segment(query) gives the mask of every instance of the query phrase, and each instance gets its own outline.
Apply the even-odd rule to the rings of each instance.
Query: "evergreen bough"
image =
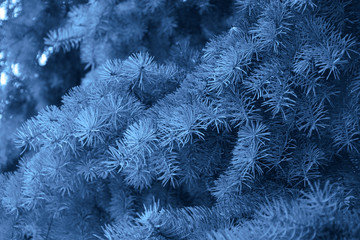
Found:
[[[180,55],[172,54],[170,59],[161,63],[147,51],[140,51],[124,59],[106,59],[86,50],[88,45],[104,39],[93,38],[96,24],[113,27],[111,10],[129,15],[129,27],[103,36],[109,41],[117,34],[124,34],[131,40],[145,33],[141,19],[144,13],[170,14],[169,5],[186,4],[175,1],[142,0],[143,12],[139,13],[134,1],[119,1],[107,0],[108,6],[96,0],[74,8],[68,18],[68,26],[50,32],[46,42],[56,49],[61,47],[66,50],[79,45],[87,63],[93,67],[82,86],[73,88],[63,99],[61,107],[50,106],[26,122],[16,133],[16,143],[25,152],[16,172],[0,174],[0,236],[5,239],[240,239],[358,239],[360,235],[359,193],[355,186],[359,186],[358,171],[348,177],[342,171],[350,173],[359,158],[359,74],[355,71],[359,63],[358,31],[354,17],[360,8],[355,1],[236,0],[231,17],[232,27],[206,44],[199,58],[194,54],[181,53],[188,64],[181,64]],[[211,1],[193,0],[186,3],[189,7],[197,6],[200,13],[211,11]],[[333,10],[340,8],[345,12],[340,19]],[[161,26],[173,26],[176,32],[176,24],[165,22]],[[160,21],[173,21],[161,15]],[[122,37],[122,44],[126,43],[127,38]]]

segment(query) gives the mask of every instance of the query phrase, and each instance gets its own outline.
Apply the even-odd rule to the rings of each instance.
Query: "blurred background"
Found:
[[[20,150],[14,147],[12,139],[17,127],[28,118],[32,116],[45,106],[49,104],[60,105],[61,96],[71,87],[79,84],[80,80],[84,73],[84,67],[80,62],[79,53],[79,49],[74,49],[68,52],[58,52],[55,57],[49,58],[44,41],[44,39],[51,28],[57,28],[70,9],[70,4],[81,3],[86,1],[48,1],[28,0],[24,1],[18,0],[12,0],[8,1],[2,1],[0,8],[0,70],[1,74],[0,89],[0,170],[5,171],[12,170],[15,166],[20,154]]]

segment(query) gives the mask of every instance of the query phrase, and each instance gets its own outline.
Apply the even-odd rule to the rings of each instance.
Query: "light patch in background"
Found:
[[[41,66],[45,66],[47,62],[48,58],[46,53],[42,53],[38,60],[39,65]]]
[[[0,59],[1,61],[4,57],[4,52],[1,51],[0,54]]]
[[[6,6],[0,6],[0,20],[2,21],[7,19],[7,11],[5,7]]]
[[[16,64],[12,64],[11,66],[12,72],[16,77],[19,77],[21,74],[19,70],[19,65],[17,62]]]
[[[39,54],[37,58],[38,58],[38,62],[40,66],[45,66],[47,62],[49,57],[53,52],[54,51],[53,47],[49,47],[45,49],[41,55]]]
[[[10,8],[14,8],[13,15],[13,17],[16,17],[14,18],[18,17],[22,10],[21,4],[19,3],[21,3],[20,0],[12,0],[10,6]]]
[[[8,17],[8,12],[7,10],[8,8],[12,10],[12,14],[11,17],[18,17],[22,10],[21,1],[19,0],[12,0],[10,1],[4,1],[0,6],[0,23],[1,25],[1,21],[7,20],[9,16]]]
[[[0,84],[1,86],[5,86],[6,85],[8,80],[8,76],[5,72],[1,72],[0,80]]]

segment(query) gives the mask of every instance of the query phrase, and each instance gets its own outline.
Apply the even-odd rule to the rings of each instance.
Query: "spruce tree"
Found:
[[[62,98],[61,103],[47,106],[23,123],[14,133],[14,143],[19,149],[21,159],[14,171],[4,171],[0,176],[0,237],[4,239],[107,239],[111,240],[170,239],[241,239],[360,239],[359,174],[360,144],[360,75],[358,70],[360,57],[358,18],[360,6],[356,1],[340,0],[239,0],[229,1],[191,0],[90,0],[86,2],[64,1],[67,11],[60,21],[49,29],[42,42],[43,54],[58,67],[70,62],[82,67],[85,74],[80,85],[72,88]],[[64,60],[62,52],[75,54],[68,60]],[[52,6],[52,1],[38,1],[45,6]],[[63,72],[49,67],[46,71]],[[55,64],[55,58],[65,61]]]

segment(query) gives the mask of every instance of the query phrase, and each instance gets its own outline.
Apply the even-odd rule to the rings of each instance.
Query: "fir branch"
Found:
[[[50,31],[47,36],[44,40],[46,45],[52,46],[53,47],[55,51],[59,51],[61,47],[65,52],[72,50],[70,49],[72,48],[77,48],[82,40],[83,40],[84,35],[83,34],[78,32],[78,30],[70,27],[66,27],[62,28],[58,28],[60,29]]]

